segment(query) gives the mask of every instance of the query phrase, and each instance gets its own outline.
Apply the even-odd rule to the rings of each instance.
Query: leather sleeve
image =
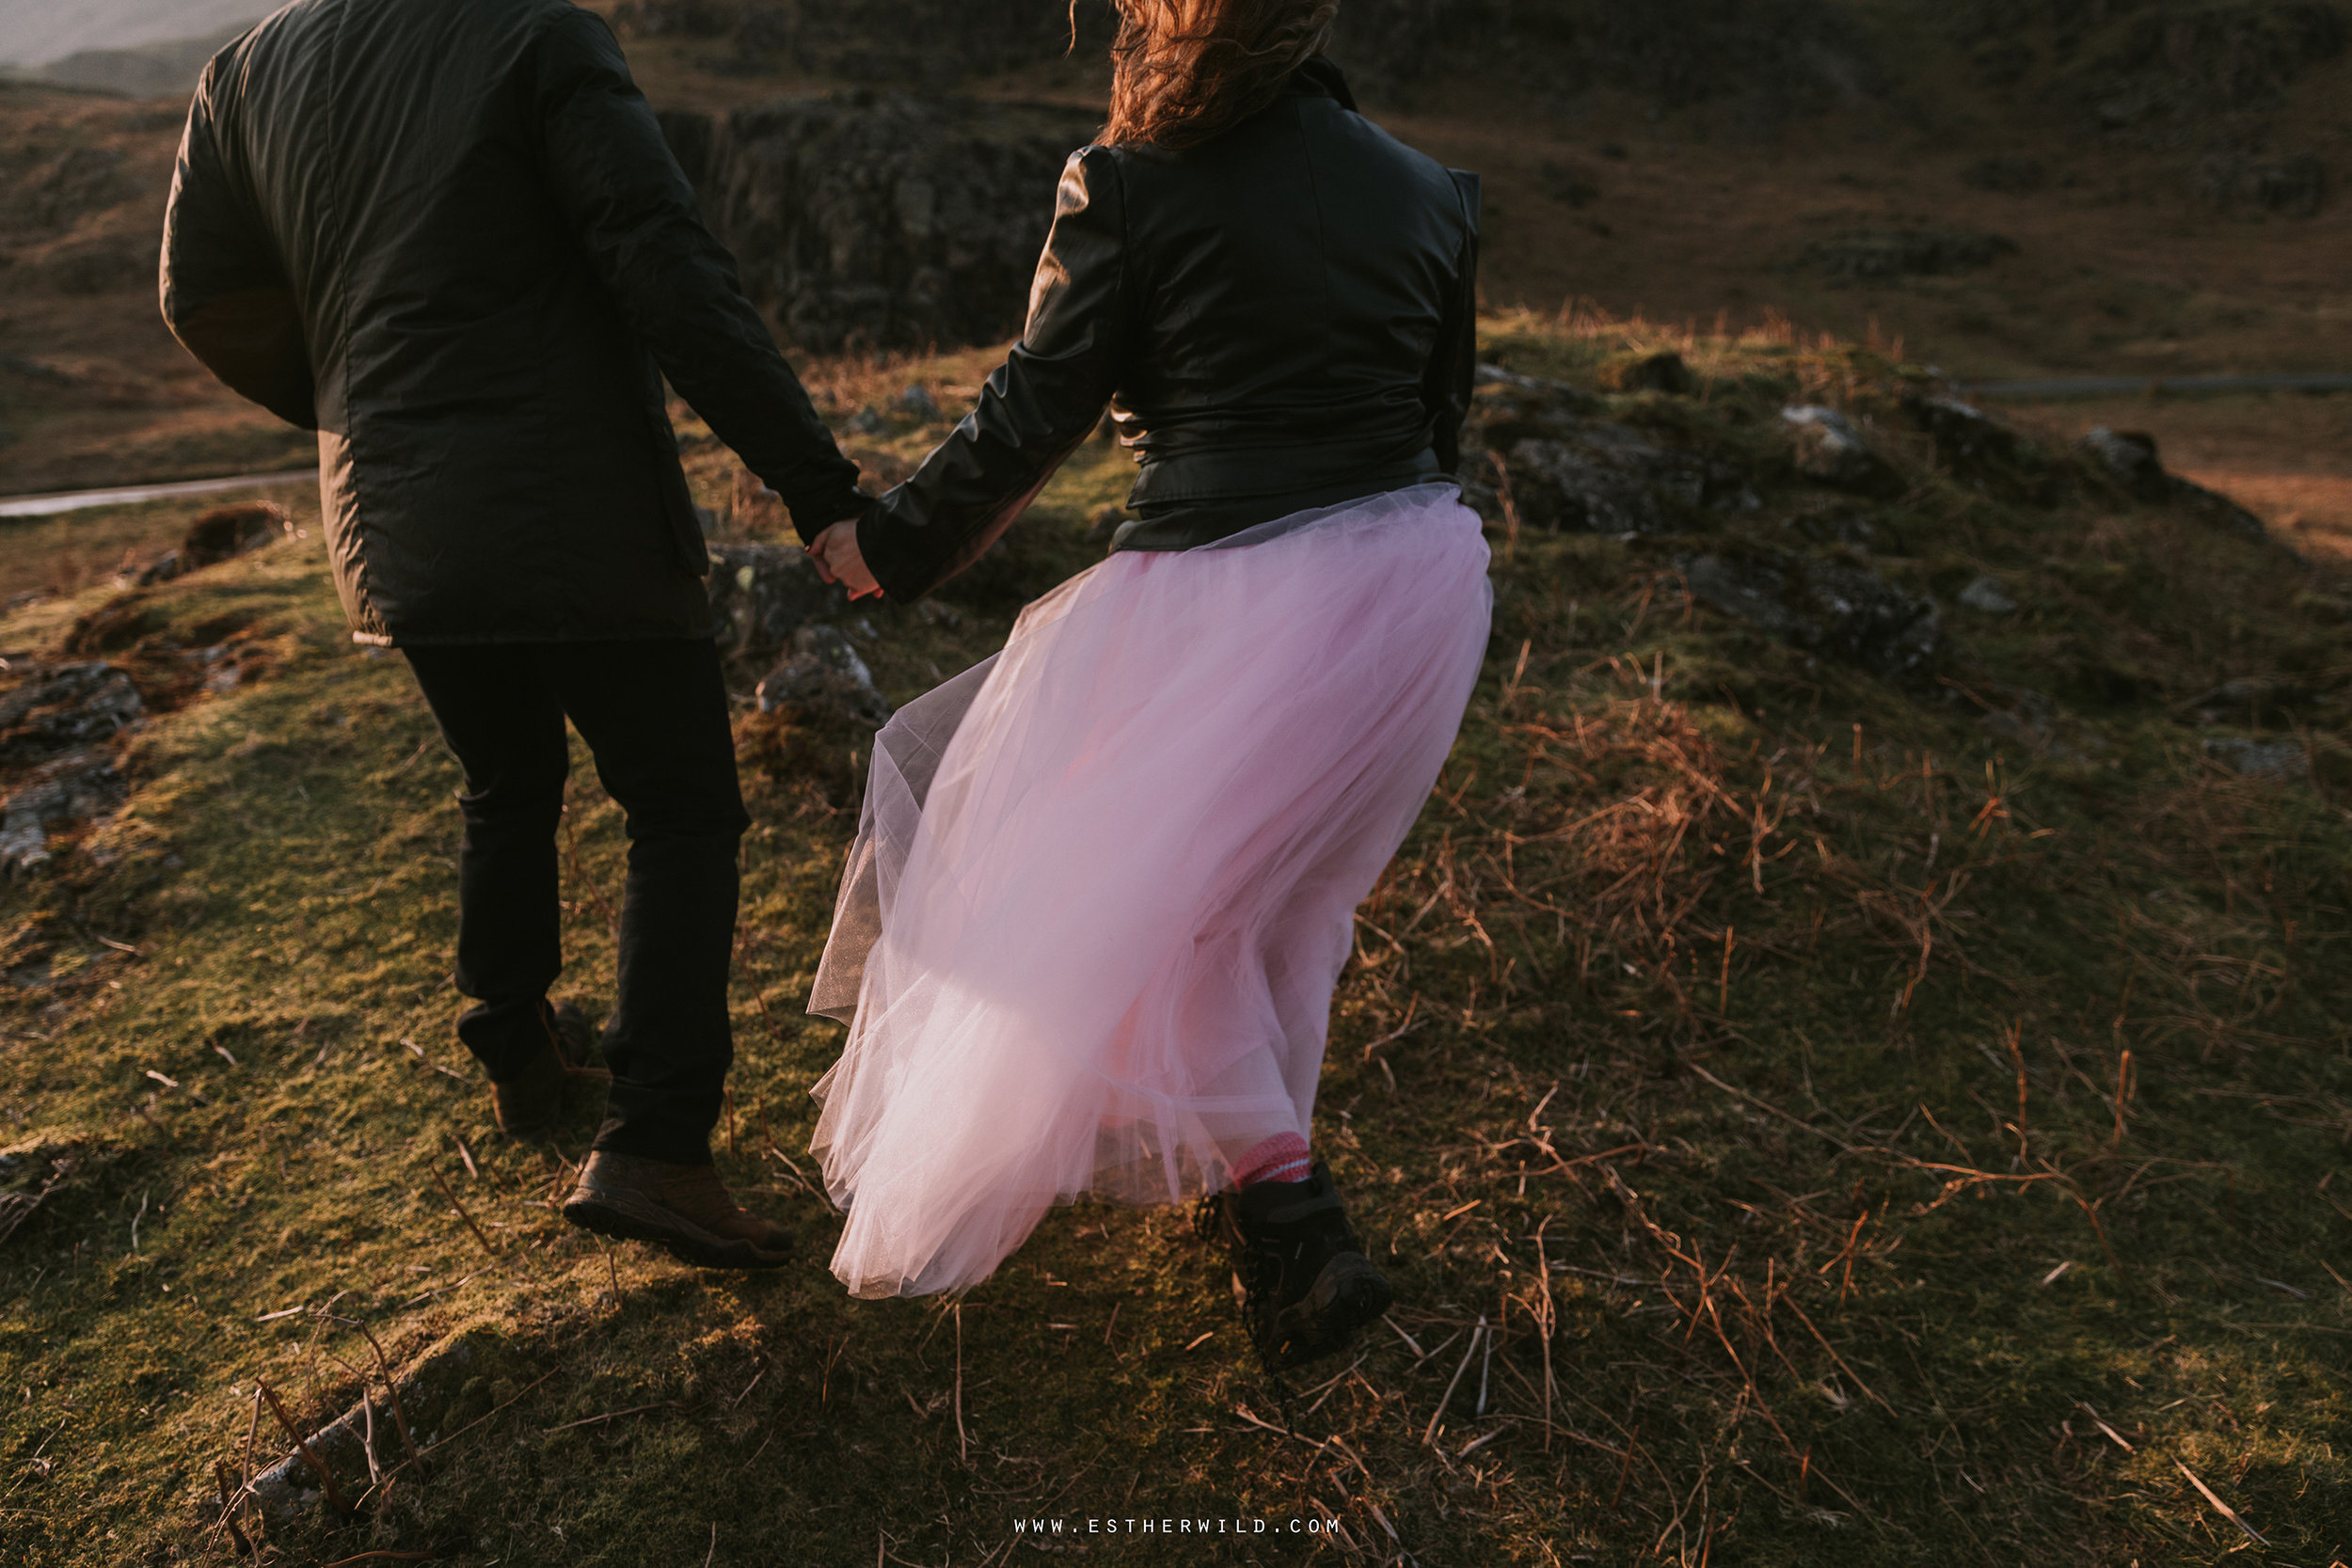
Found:
[[[1459,472],[1461,434],[1470,407],[1476,358],[1478,230],[1480,213],[1480,181],[1476,174],[1450,170],[1467,220],[1454,289],[1447,301],[1437,341],[1422,384],[1422,398],[1433,421],[1432,446],[1438,464],[1449,475]]]
[[[317,429],[313,372],[299,308],[248,194],[221,153],[215,110],[226,54],[214,59],[201,78],[183,134],[166,212],[159,274],[159,303],[167,326],[195,357],[232,390],[297,427]]]
[[[1060,464],[1095,428],[1118,384],[1133,320],[1123,185],[1116,154],[1091,147],[1070,158],[1058,186],[1055,219],[1034,277],[1025,329],[1006,361],[989,379],[975,408],[906,482],[887,494],[857,528],[863,559],[889,597],[915,599],[976,561],[1028,505]]]
[[[530,67],[547,170],[556,200],[600,278],[673,387],[761,480],[782,497],[803,541],[811,540],[830,523],[865,512],[871,499],[856,489],[857,467],[844,456],[741,289],[733,258],[700,221],[693,194],[607,25],[592,12],[569,8],[539,37]]]

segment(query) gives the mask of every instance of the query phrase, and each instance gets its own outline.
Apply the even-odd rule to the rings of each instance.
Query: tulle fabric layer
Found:
[[[812,1148],[848,1221],[832,1267],[857,1296],[961,1290],[989,1276],[1054,1204],[1084,1194],[1132,1203],[1171,1202],[1226,1184],[1228,1163],[1275,1132],[1307,1131],[1323,1054],[1331,992],[1351,947],[1353,914],[1421,810],[1454,740],[1487,641],[1491,597],[1480,525],[1449,485],[1426,485],[1287,518],[1193,551],[1118,553],[1026,608],[1002,652],[904,707],[878,736],[864,812],[809,1009],[850,1023],[843,1056],[814,1089],[823,1107]]]

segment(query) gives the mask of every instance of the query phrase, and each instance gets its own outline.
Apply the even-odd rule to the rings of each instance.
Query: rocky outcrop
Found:
[[[40,865],[52,858],[52,831],[66,823],[100,818],[120,807],[128,787],[103,745],[144,718],[147,705],[127,672],[101,661],[54,666],[18,664],[0,677],[16,676],[19,684],[0,695],[0,767],[8,770],[8,783],[0,785],[0,874],[14,874]]]
[[[142,696],[127,673],[103,661],[53,666],[19,666],[20,683],[0,697],[0,763],[39,762],[111,737],[136,721],[146,712]]]
[[[246,503],[212,509],[192,523],[180,547],[158,558],[129,578],[125,585],[148,586],[223,562],[277,542],[292,531],[292,522],[286,511],[270,503]]]
[[[2018,250],[2016,244],[2001,235],[1916,228],[1851,230],[1808,245],[1804,258],[1834,283],[1840,285],[1882,281],[1908,276],[1947,276],[1978,271]]]
[[[2015,498],[2028,497],[2041,486],[2042,456],[2020,433],[1968,403],[1953,397],[1915,393],[1904,399],[1900,411],[1931,440],[1937,465],[1958,481],[1982,492]]]
[[[2083,73],[2101,122],[2120,128],[2158,116],[2243,110],[2274,103],[2288,86],[2312,67],[2341,55],[2352,40],[2352,24],[2339,7],[2326,0],[2285,0],[2263,6],[2221,5],[2135,16]]]
[[[388,1391],[374,1379],[347,1411],[305,1438],[309,1457],[300,1448],[286,1453],[252,1479],[250,1494],[267,1513],[283,1517],[316,1507],[324,1488],[309,1455],[342,1479],[346,1497],[358,1490],[373,1468],[389,1469],[405,1461],[410,1441],[423,1456],[491,1411],[501,1383],[520,1381],[514,1346],[485,1328],[467,1328],[436,1345],[397,1374]]]
[[[1092,138],[1096,117],[1068,109],[861,92],[829,97],[776,100],[718,117],[677,111],[661,117],[666,135],[701,193],[706,219],[738,257],[751,296],[777,309],[789,338],[818,354],[998,341],[1019,331],[1038,258],[1052,216],[1056,185],[1068,154]]]
[[[2141,432],[2120,432],[2103,427],[2091,431],[2076,444],[2097,467],[2134,498],[2149,503],[2177,505],[2217,530],[2255,543],[2268,540],[2268,532],[2261,519],[2229,498],[2167,471],[2162,465],[2155,437]]]
[[[1761,503],[1745,467],[1724,456],[1677,446],[1660,433],[1588,415],[1599,403],[1589,394],[1560,384],[1496,373],[1485,376],[1476,396],[1474,434],[1501,465],[1522,524],[1538,529],[1616,534],[1655,534],[1686,531],[1707,512],[1753,511]]]
[[[798,546],[752,543],[709,545],[710,569],[707,585],[721,651],[731,659],[750,659],[771,655],[791,643],[794,634],[814,619],[839,611],[848,605],[847,592],[823,580],[810,558]]]
[[[93,747],[69,752],[39,768],[0,803],[0,874],[11,874],[38,867],[51,859],[49,830],[64,822],[94,820],[121,807],[129,789],[108,755]]]
[[[1893,495],[1900,492],[1905,484],[1899,471],[1878,452],[1852,421],[1836,410],[1815,404],[1786,406],[1781,413],[1782,428],[1790,444],[1792,465],[1799,475],[1824,485],[1867,495]]]
[[[2302,740],[2296,738],[2265,739],[2238,736],[2210,736],[2203,739],[2202,748],[2206,754],[2232,771],[2249,777],[2282,781],[2305,778],[2311,770],[2310,755]]]
[[[1964,586],[1957,596],[1960,605],[1982,613],[1999,616],[2015,612],[2019,607],[1997,578],[1988,574],[1980,574]]]
[[[1692,595],[1723,612],[1752,623],[1788,642],[1886,677],[1908,675],[1931,663],[1943,647],[1941,616],[1931,601],[1907,594],[1857,564],[1768,551],[1709,553],[1682,558],[1677,563]]]
[[[773,712],[787,706],[875,729],[888,721],[894,710],[875,687],[871,672],[842,631],[827,626],[808,626],[794,633],[792,657],[759,683],[755,695],[761,712]]]

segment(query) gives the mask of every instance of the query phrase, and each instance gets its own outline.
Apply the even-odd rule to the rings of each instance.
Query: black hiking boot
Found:
[[[1385,1312],[1394,1300],[1391,1284],[1364,1254],[1363,1243],[1349,1222],[1327,1167],[1318,1161],[1305,1181],[1261,1182],[1204,1198],[1195,1217],[1200,1232],[1227,1247],[1243,1291],[1242,1310],[1250,1337],[1268,1369],[1279,1372],[1345,1349],[1359,1328]]]
[[[572,1072],[585,1065],[596,1033],[585,1015],[573,1004],[542,1001],[541,1020],[547,1041],[538,1053],[516,1076],[491,1084],[493,1109],[500,1129],[513,1138],[537,1138],[552,1132],[562,1114],[564,1085]]]

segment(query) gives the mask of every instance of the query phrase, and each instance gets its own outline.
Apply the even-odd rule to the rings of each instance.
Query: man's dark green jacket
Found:
[[[602,20],[562,0],[296,0],[224,50],[205,71],[186,128],[165,226],[162,310],[183,343],[235,390],[319,435],[326,528],[340,592],[358,640],[399,645],[707,635],[707,558],[665,410],[662,375],[787,505],[804,535],[866,508],[855,477],[739,288],[732,259],[697,219],[693,195]]]

